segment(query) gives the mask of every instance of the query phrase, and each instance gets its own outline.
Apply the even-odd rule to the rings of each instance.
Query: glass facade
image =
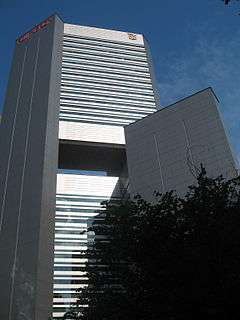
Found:
[[[84,256],[84,251],[86,251],[92,235],[86,234],[87,228],[95,221],[99,219],[98,214],[102,211],[101,202],[110,199],[114,194],[114,198],[119,198],[121,194],[121,190],[118,177],[112,177],[88,175],[79,175],[78,174],[58,174],[57,179],[56,211],[55,222],[55,248],[54,271],[54,288],[53,315],[54,319],[60,319],[67,310],[76,300],[76,289],[81,288],[87,285],[87,278],[85,272],[85,264],[87,260]]]
[[[64,120],[123,126],[139,119],[156,110],[151,78],[148,64],[146,51],[144,45],[127,45],[123,43],[89,39],[83,37],[70,35],[65,35],[63,43],[62,81],[61,88],[60,115],[60,120]]]

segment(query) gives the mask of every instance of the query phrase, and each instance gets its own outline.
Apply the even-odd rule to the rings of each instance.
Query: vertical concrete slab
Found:
[[[0,319],[17,320],[17,319],[46,320],[51,315],[54,241],[54,224],[57,164],[58,158],[58,126],[62,48],[63,22],[55,15],[49,19],[49,23],[32,29],[16,45],[6,98],[0,131],[0,174],[1,178],[0,187],[0,254],[0,287],[5,289],[0,291]]]
[[[221,174],[227,178],[234,178],[237,174],[237,166],[220,115],[218,108],[218,102],[211,88],[208,88],[204,90],[177,102],[150,115],[136,122],[125,127],[125,132],[128,168],[129,172],[130,190],[132,195],[138,193],[148,200],[154,200],[153,191],[165,192],[172,190],[176,190],[179,195],[184,195],[189,185],[196,184],[201,165],[202,163],[205,168],[209,176],[215,177]]]

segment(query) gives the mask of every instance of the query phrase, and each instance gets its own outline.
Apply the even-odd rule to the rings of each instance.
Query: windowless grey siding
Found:
[[[0,215],[1,230],[0,239],[0,259],[1,263],[0,274],[0,319],[13,320],[21,319],[42,320],[47,320],[51,313],[53,264],[54,229],[55,195],[56,191],[56,176],[58,153],[58,126],[60,81],[62,46],[63,22],[55,15],[49,24],[37,32],[32,33],[28,40],[16,45],[0,131]]]
[[[197,183],[196,178],[200,171],[201,163],[205,168],[208,175],[215,177],[221,174],[227,178],[232,178],[237,176],[237,165],[233,156],[223,125],[218,108],[218,102],[211,88],[207,88],[168,107],[164,108],[153,114],[137,122],[125,127],[127,158],[131,195],[140,194],[146,199],[150,201],[154,199],[153,192],[158,191],[162,193],[172,190],[176,190],[179,195],[185,195],[188,186]]]

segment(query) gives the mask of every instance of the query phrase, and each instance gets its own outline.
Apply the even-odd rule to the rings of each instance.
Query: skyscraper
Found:
[[[158,93],[150,51],[144,37],[139,34],[66,24],[54,14],[17,39],[12,64],[0,130],[0,319],[14,320],[23,319],[35,320],[60,319],[76,298],[76,290],[87,285],[85,270],[86,259],[84,254],[93,235],[85,232],[89,224],[102,218],[98,214],[102,209],[100,204],[104,200],[121,198],[126,194],[129,174],[131,195],[139,191],[146,199],[151,199],[154,189],[164,192],[175,188],[181,195],[185,192],[187,185],[194,182],[200,163],[206,164],[209,175],[223,174],[230,178],[236,175],[236,166],[218,110],[218,101],[211,88],[205,90],[160,110]]]
[[[66,24],[55,14],[45,20],[17,39],[10,76],[1,126],[0,139],[0,162],[1,168],[0,201],[1,219],[0,257],[1,263],[0,278],[1,296],[0,319],[16,320],[21,316],[33,320],[45,320],[51,315],[53,303],[53,318],[59,319],[74,300],[75,289],[87,284],[84,274],[84,258],[78,253],[87,248],[88,238],[83,232],[100,209],[100,202],[111,197],[121,197],[127,182],[127,172],[124,131],[123,126],[131,123],[155,111],[159,106],[159,100],[149,48],[143,36],[138,34]]]

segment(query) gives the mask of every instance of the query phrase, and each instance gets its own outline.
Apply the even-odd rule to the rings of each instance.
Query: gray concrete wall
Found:
[[[228,178],[236,176],[236,164],[231,149],[218,109],[218,102],[211,88],[208,88],[200,92],[182,100],[126,127],[125,128],[125,133],[127,152],[127,156],[130,184],[130,191],[132,195],[138,193],[148,200],[152,200],[154,189],[163,192],[171,190],[175,190],[181,195],[185,194],[188,185],[194,184],[200,168],[200,164],[202,163],[210,176],[216,176],[221,174]]]
[[[56,188],[56,176],[58,156],[58,125],[62,46],[63,22],[55,15],[49,24],[37,32],[32,33],[27,41],[16,44],[2,119],[0,133],[0,232],[0,319],[16,320],[20,319],[33,320],[47,320],[51,313],[52,303],[52,292],[55,202]]]

